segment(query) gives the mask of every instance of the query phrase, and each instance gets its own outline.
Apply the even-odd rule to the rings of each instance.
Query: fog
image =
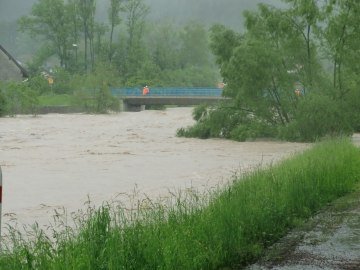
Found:
[[[242,13],[246,10],[254,10],[259,3],[263,3],[279,7],[285,4],[280,0],[190,0],[143,0],[149,6],[150,12],[147,18],[150,23],[170,22],[181,25],[191,21],[199,22],[208,27],[216,23],[223,24],[237,31],[242,31],[244,22]],[[17,29],[17,20],[22,16],[31,14],[31,7],[39,0],[0,0],[0,44],[3,46],[21,62],[28,62],[40,47],[38,39],[34,39],[29,35],[25,33],[20,33]],[[97,0],[96,15],[96,20],[103,22],[108,23],[108,9],[110,0]]]
[[[249,9],[255,9],[258,3],[264,3],[278,6],[282,4],[281,0],[220,0],[163,0],[144,0],[150,8],[149,20],[156,20],[169,19],[181,23],[190,20],[200,21],[206,24],[221,23],[236,28],[240,28],[242,24],[242,11]],[[13,21],[24,15],[28,14],[31,10],[31,7],[37,0],[0,0],[0,21]],[[98,17],[105,20],[107,16],[107,8],[109,4],[109,0],[97,0]]]

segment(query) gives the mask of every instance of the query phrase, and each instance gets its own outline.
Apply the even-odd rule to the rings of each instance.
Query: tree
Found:
[[[96,1],[94,0],[78,0],[79,12],[82,24],[82,31],[84,35],[84,66],[85,70],[88,70],[88,50],[90,50],[90,60],[91,66],[93,69],[95,60],[94,55],[94,50],[93,46],[94,40],[95,13],[96,9]]]
[[[211,36],[211,46],[221,70],[221,74],[227,84],[222,94],[233,99],[222,105],[206,110],[196,126],[187,130],[181,130],[180,135],[219,136],[243,140],[249,137],[263,136],[265,134],[293,140],[313,141],[325,135],[349,134],[352,129],[360,126],[360,118],[356,116],[360,110],[354,105],[360,96],[354,87],[358,81],[356,74],[360,71],[358,51],[359,47],[359,20],[356,15],[360,10],[360,4],[356,1],[333,1],[328,4],[310,0],[285,0],[290,4],[289,9],[278,9],[265,5],[259,5],[258,12],[245,12],[245,33],[241,35],[222,26],[213,26]],[[333,91],[329,91],[329,82],[325,67],[328,60],[334,61],[334,80],[336,84]],[[320,56],[320,43],[330,57],[324,61],[324,57]],[[319,12],[324,7],[327,12]],[[346,80],[341,78],[346,76]]]
[[[59,57],[61,66],[66,68],[68,66],[69,54],[69,49],[71,45],[71,34],[69,30],[70,28],[69,22],[71,21],[66,11],[66,7],[63,0],[40,0],[32,6],[31,16],[24,16],[19,19],[20,31],[26,31],[36,36],[41,36],[50,42],[55,49],[56,53]]]
[[[125,6],[125,10],[127,18],[126,21],[127,35],[128,33],[127,41],[126,64],[126,72],[127,76],[132,74],[136,74],[136,71],[140,68],[146,57],[146,54],[144,46],[142,42],[143,40],[145,24],[145,19],[149,12],[149,7],[145,4],[143,0],[129,0]]]
[[[307,74],[307,82],[303,82],[311,88],[313,85],[313,61],[314,45],[312,40],[314,28],[317,28],[318,23],[321,19],[320,12],[320,4],[315,0],[284,0],[285,2],[290,4],[291,8],[283,14],[288,18],[291,23],[294,30],[298,32],[303,39],[305,43],[306,47],[306,60],[304,63],[304,68]]]
[[[207,31],[204,26],[198,23],[194,22],[189,22],[180,33],[181,45],[181,50],[180,54],[182,65],[183,67],[188,66],[195,66],[199,67],[208,66],[210,62],[209,60],[210,56],[209,45]]]
[[[161,24],[156,24],[151,30],[148,44],[155,64],[162,70],[172,70],[180,68],[180,56],[181,42],[179,33],[179,29],[172,24],[173,23],[165,22]]]
[[[324,20],[326,27],[324,27],[323,41],[326,57],[332,62],[333,68],[333,87],[339,97],[344,97],[349,90],[349,83],[353,80],[349,78],[358,74],[360,67],[359,63],[360,57],[358,52],[360,47],[358,42],[360,34],[360,28],[359,26],[360,20],[358,15],[360,11],[360,2],[351,0],[347,1],[331,1],[327,7]]]
[[[296,105],[297,98],[294,94],[294,84],[301,78],[305,55],[304,44],[299,33],[293,31],[292,26],[285,18],[280,11],[264,5],[259,5],[259,12],[249,12],[245,13],[247,31],[244,35],[240,36],[222,27],[217,26],[212,29],[212,48],[221,67],[221,72],[227,84],[224,94],[237,100],[237,104],[240,108],[251,112],[254,116],[271,125],[287,125],[292,119]]]
[[[68,2],[67,9],[70,19],[70,25],[72,42],[72,46],[75,55],[73,63],[76,70],[78,67],[78,49],[80,38],[80,25],[81,23],[79,13],[78,14],[79,8],[79,0],[69,0]]]
[[[109,59],[110,63],[112,61],[113,53],[113,44],[112,46],[113,40],[113,36],[115,27],[117,26],[121,23],[121,19],[119,15],[120,12],[125,10],[123,4],[126,0],[110,0],[110,6],[108,12],[109,19],[110,25],[110,30],[109,49]]]

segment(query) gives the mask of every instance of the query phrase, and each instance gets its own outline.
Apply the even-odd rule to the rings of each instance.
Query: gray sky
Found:
[[[275,5],[281,4],[281,0],[144,0],[150,7],[149,19],[159,20],[163,19],[170,20],[177,22],[184,22],[190,20],[195,20],[200,21],[206,24],[221,23],[236,28],[240,28],[242,24],[242,11],[249,9],[255,9],[257,4],[261,2],[268,4]],[[21,16],[30,13],[31,7],[37,0],[0,0],[0,21],[11,21],[15,20]],[[109,0],[97,0],[97,8],[100,15],[105,19],[107,15],[107,9]]]

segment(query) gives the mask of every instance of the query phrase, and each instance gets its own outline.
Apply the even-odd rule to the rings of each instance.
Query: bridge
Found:
[[[120,98],[123,102],[125,111],[139,111],[144,109],[146,105],[186,105],[184,106],[203,104],[201,103],[211,104],[215,103],[222,99],[222,89],[216,88],[177,88],[173,87],[171,88],[150,88],[149,94],[143,95],[142,89],[138,88],[115,88],[111,89],[111,94],[116,97]]]

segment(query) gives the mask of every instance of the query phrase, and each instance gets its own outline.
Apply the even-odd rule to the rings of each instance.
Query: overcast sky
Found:
[[[150,13],[149,18],[155,20],[162,19],[173,20],[177,22],[182,22],[190,20],[194,20],[201,21],[206,24],[221,23],[237,28],[243,23],[242,18],[242,12],[247,9],[255,9],[257,4],[261,2],[273,5],[279,5],[282,0],[144,0],[150,7]],[[31,7],[37,0],[0,0],[0,21],[10,21],[15,20],[21,16],[30,13]],[[106,18],[107,14],[106,10],[109,4],[109,0],[97,0],[97,8],[100,16]]]

